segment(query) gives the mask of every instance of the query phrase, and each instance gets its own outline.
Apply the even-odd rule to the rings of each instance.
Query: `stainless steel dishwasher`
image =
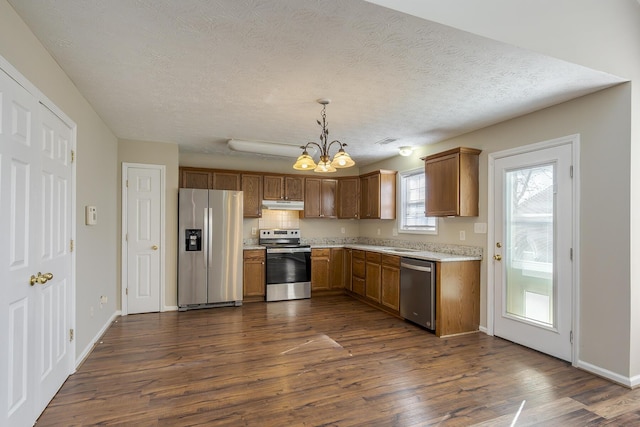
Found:
[[[423,327],[430,330],[435,330],[435,263],[428,261],[402,257],[401,260],[400,283],[400,313],[402,317]]]

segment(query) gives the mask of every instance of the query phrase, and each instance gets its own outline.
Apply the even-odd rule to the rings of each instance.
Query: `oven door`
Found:
[[[266,285],[276,284],[291,283],[310,282],[311,278],[311,264],[310,259],[311,251],[307,248],[268,248],[266,255]]]

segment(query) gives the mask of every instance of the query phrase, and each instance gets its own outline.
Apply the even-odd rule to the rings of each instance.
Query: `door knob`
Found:
[[[157,245],[153,245],[152,248],[152,250],[158,250],[158,246]]]
[[[501,255],[497,254],[495,254],[493,258],[495,259],[493,260],[500,261],[502,259]]]
[[[37,276],[33,275],[30,278],[30,285],[33,286],[37,283],[38,284],[45,284],[49,279],[50,281],[53,277],[53,273],[45,273],[44,276],[41,272],[37,272]]]

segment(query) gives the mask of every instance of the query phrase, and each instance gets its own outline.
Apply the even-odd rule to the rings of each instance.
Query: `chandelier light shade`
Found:
[[[320,139],[320,144],[314,142],[310,142],[300,147],[303,151],[293,166],[294,169],[303,171],[308,170],[312,170],[319,173],[336,172],[337,168],[347,168],[355,165],[355,163],[348,153],[343,149],[348,145],[337,140],[328,142],[329,131],[327,126],[326,115],[326,106],[330,103],[329,99],[322,98],[317,100],[319,104],[323,105],[321,115],[323,121],[317,120],[318,125],[322,128]],[[316,146],[320,152],[320,159],[317,165],[307,151],[310,146]],[[338,144],[339,148],[332,160],[329,154],[329,150],[334,144]]]

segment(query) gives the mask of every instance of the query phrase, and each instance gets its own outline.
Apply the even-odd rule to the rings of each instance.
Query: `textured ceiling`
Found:
[[[227,139],[256,140],[296,145],[318,140],[320,111],[316,98],[331,98],[327,113],[331,138],[349,143],[348,151],[360,166],[395,155],[399,146],[433,143],[583,95],[624,81],[617,77],[511,46],[359,0],[20,0],[8,0],[119,139],[177,142],[181,150],[244,156],[225,147]],[[374,144],[386,138],[397,139],[390,144]]]

